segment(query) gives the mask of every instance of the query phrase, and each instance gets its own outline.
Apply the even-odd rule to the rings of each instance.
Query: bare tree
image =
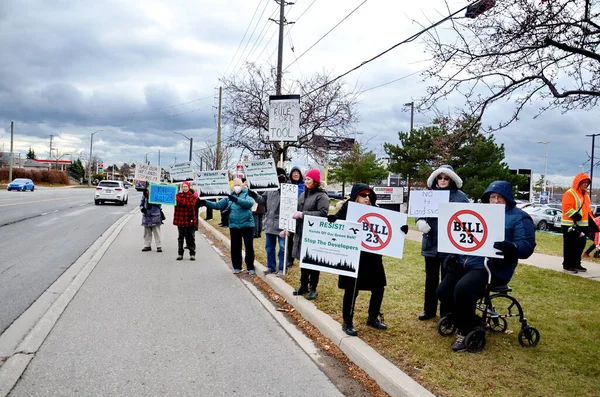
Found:
[[[194,151],[193,162],[195,166],[204,170],[215,170],[217,167],[217,163],[216,142],[206,142],[204,148]],[[221,149],[221,163],[220,168],[229,170],[235,166],[235,161],[233,149],[230,145],[223,145]]]
[[[535,117],[550,109],[558,109],[564,112],[576,109],[589,110],[596,106],[600,93],[600,55],[597,50],[600,43],[600,0],[514,0],[496,2],[494,7],[481,14],[473,15],[474,19],[452,19],[450,33],[447,23],[429,32],[425,39],[427,50],[433,57],[433,66],[424,73],[438,82],[428,88],[428,93],[419,106],[425,110],[435,107],[436,102],[452,93],[462,94],[466,99],[466,104],[479,121],[490,105],[510,99],[514,107],[511,115],[489,130],[502,128],[516,120],[523,108],[534,100],[542,102]]]
[[[319,154],[324,149],[314,144],[312,140],[315,134],[343,137],[353,133],[353,126],[357,121],[356,110],[357,90],[347,91],[344,83],[339,80],[327,85],[331,78],[327,73],[314,75],[309,78],[293,81],[281,91],[289,93],[297,93],[301,95],[300,106],[300,130],[298,142],[286,142],[282,149],[279,142],[269,142],[268,127],[268,117],[269,95],[275,95],[275,72],[273,68],[266,72],[253,64],[247,64],[247,74],[240,78],[233,77],[224,81],[225,101],[223,119],[231,128],[230,135],[225,139],[233,146],[247,150],[254,155],[265,158],[272,157],[278,160],[282,150],[285,160],[289,158],[288,152],[289,148],[308,148]]]

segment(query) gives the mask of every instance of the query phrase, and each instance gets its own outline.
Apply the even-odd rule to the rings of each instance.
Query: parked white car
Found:
[[[548,231],[555,227],[555,217],[562,214],[562,211],[555,208],[547,207],[527,207],[523,209],[523,210],[530,215],[534,223],[535,227],[539,230],[544,231]]]
[[[96,188],[94,199],[96,205],[102,204],[106,202],[115,202],[121,205],[127,204],[128,200],[128,191],[122,181],[108,180],[104,180],[99,182]]]

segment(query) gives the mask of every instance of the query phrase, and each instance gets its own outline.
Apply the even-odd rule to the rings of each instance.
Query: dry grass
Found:
[[[540,343],[536,348],[522,348],[518,341],[519,322],[515,319],[509,320],[509,332],[500,334],[487,334],[487,348],[480,354],[454,353],[449,349],[453,339],[440,336],[435,329],[436,323],[432,321],[420,322],[416,317],[422,311],[424,280],[424,261],[420,254],[420,243],[406,240],[403,260],[384,257],[388,284],[382,310],[390,330],[382,332],[365,326],[369,296],[369,292],[360,292],[356,306],[355,325],[359,332],[359,337],[435,394],[442,396],[600,396],[600,308],[600,291],[599,282],[520,264],[511,284],[514,296],[523,304],[527,320],[542,333]],[[314,302],[319,309],[341,322],[341,309],[342,291],[337,288],[337,276],[322,273],[318,297]],[[538,233],[538,249],[549,253],[562,243],[561,237]],[[257,260],[265,264],[264,239],[256,239]],[[297,286],[299,278],[298,266],[294,266],[285,280],[293,286]]]

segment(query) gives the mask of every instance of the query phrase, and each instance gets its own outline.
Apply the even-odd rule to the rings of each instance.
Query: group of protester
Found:
[[[267,254],[267,274],[275,273],[284,274],[284,270],[300,258],[304,216],[315,216],[327,218],[329,222],[345,220],[349,202],[376,206],[377,196],[367,184],[354,184],[350,196],[335,215],[329,215],[329,198],[322,186],[320,170],[312,169],[303,174],[296,166],[288,175],[283,168],[276,168],[279,183],[291,183],[298,186],[298,207],[292,218],[296,220],[295,234],[279,229],[280,189],[260,194],[248,188],[246,181],[234,179],[231,193],[217,202],[200,200],[187,181],[182,183],[181,192],[177,193],[173,223],[178,229],[178,261],[184,258],[184,241],[189,250],[190,260],[194,260],[196,252],[195,235],[199,206],[228,211],[233,274],[241,274],[244,261],[249,275],[255,275],[253,241],[255,234],[255,219],[252,209],[257,202],[264,206],[262,229],[265,234],[265,250]],[[459,332],[451,350],[466,351],[465,336],[477,326],[477,318],[474,314],[477,300],[484,294],[488,285],[507,285],[515,271],[519,259],[529,258],[535,247],[535,228],[531,217],[516,206],[512,186],[507,181],[495,181],[488,186],[481,198],[482,203],[503,205],[505,210],[504,239],[493,244],[501,258],[491,258],[469,255],[454,255],[438,251],[438,218],[418,218],[415,225],[423,235],[421,253],[425,260],[425,284],[423,312],[418,317],[419,321],[436,318],[439,300],[440,317],[451,316]],[[344,290],[342,305],[343,331],[350,336],[356,336],[358,332],[354,326],[354,306],[359,290],[369,290],[371,294],[366,325],[381,330],[387,329],[381,311],[386,281],[386,277],[381,255],[361,251],[358,278],[339,276],[338,287]],[[563,195],[562,230],[564,245],[564,270],[573,273],[587,271],[581,265],[581,257],[588,232],[596,224],[591,212],[590,201],[587,190],[591,178],[583,173],[575,177],[572,188]],[[442,166],[432,172],[427,181],[428,189],[449,191],[449,202],[470,202],[462,190],[463,181],[450,166]],[[144,230],[144,251],[150,251],[153,235],[157,251],[161,253],[160,228],[164,216],[159,205],[148,203],[148,190],[145,190],[140,205]],[[294,295],[305,295],[308,300],[316,299],[320,272],[302,268],[299,287],[294,291]],[[284,256],[286,236],[288,241],[288,257]],[[242,246],[246,253],[242,261]],[[401,229],[406,233],[407,227]]]

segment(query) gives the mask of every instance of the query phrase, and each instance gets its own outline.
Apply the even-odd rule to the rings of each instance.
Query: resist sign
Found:
[[[438,251],[442,252],[501,258],[502,256],[496,254],[496,249],[492,247],[495,242],[504,240],[504,227],[505,209],[504,205],[492,204],[450,203],[440,203],[438,221]]]
[[[297,141],[298,137],[300,120],[300,95],[283,95],[279,96],[269,96],[270,103],[269,110],[269,141]]]

